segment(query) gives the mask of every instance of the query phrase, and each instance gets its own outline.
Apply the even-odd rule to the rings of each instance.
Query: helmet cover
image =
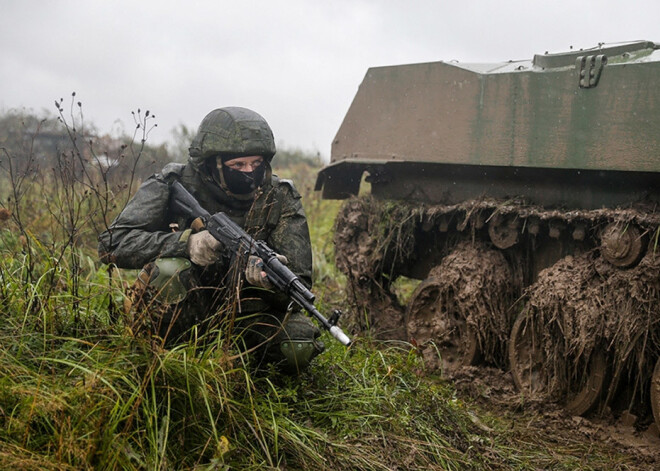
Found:
[[[236,107],[226,107],[211,111],[202,121],[189,149],[191,159],[199,164],[210,157],[236,157],[258,155],[262,156],[269,163],[276,151],[272,130],[264,118],[257,113],[246,108]]]

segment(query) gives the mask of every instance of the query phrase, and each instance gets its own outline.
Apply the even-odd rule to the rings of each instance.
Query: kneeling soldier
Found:
[[[305,284],[311,286],[312,258],[308,227],[300,196],[290,181],[282,180],[272,174],[270,163],[276,151],[271,128],[260,115],[245,108],[229,107],[214,110],[204,118],[189,150],[190,157],[187,164],[172,163],[144,182],[123,211],[99,237],[99,254],[103,263],[111,263],[121,268],[142,268],[134,285],[131,312],[135,315],[133,329],[146,330],[170,345],[221,326],[241,348],[256,352],[259,359],[280,363],[288,370],[300,371],[324,348],[318,339],[319,330],[305,315],[291,306],[287,297],[273,291],[259,258],[250,256],[241,267],[229,266],[234,258],[208,231],[174,211],[171,205],[171,184],[178,180],[209,213],[223,212],[256,240],[264,240]]]

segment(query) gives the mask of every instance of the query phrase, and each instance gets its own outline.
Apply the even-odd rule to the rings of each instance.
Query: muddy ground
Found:
[[[510,421],[512,433],[525,441],[547,444],[552,443],[557,455],[565,453],[577,442],[589,444],[604,454],[623,454],[627,457],[626,463],[617,463],[620,467],[613,466],[607,469],[648,470],[660,469],[660,436],[654,422],[638,428],[633,425],[634,418],[625,415],[616,417],[612,414],[579,416],[571,416],[560,405],[544,401],[532,401],[523,399],[516,389],[510,373],[503,372],[501,369],[484,367],[463,367],[445,376],[455,387],[460,398],[474,401],[483,413],[496,415]]]
[[[590,252],[579,256],[569,256],[539,274],[539,279],[524,292],[523,299],[528,307],[520,312],[534,312],[544,334],[538,336],[538,345],[549,342],[549,338],[563,336],[560,354],[570,358],[578,349],[582,354],[596,348],[603,348],[603,343],[593,344],[593,338],[609,339],[610,352],[622,371],[653,371],[653,363],[646,358],[651,350],[647,345],[655,340],[648,333],[649,326],[657,322],[658,270],[660,258],[650,253],[635,267],[625,271],[613,269],[594,253]],[[571,415],[564,407],[551,399],[553,391],[547,391],[536,398],[524,397],[516,388],[508,364],[499,367],[451,365],[448,369],[445,361],[443,375],[453,383],[461,396],[476,402],[483,411],[506,417],[511,421],[512,430],[524,440],[534,439],[541,443],[556,443],[557,454],[565,453],[577,441],[588,444],[606,454],[623,453],[629,462],[614,469],[660,469],[660,436],[648,403],[648,378],[638,387],[642,390],[632,402],[616,405],[615,388],[606,388],[603,395],[613,408],[603,406],[584,416]],[[459,248],[443,260],[444,272],[436,271],[433,276],[447,285],[444,296],[451,293],[464,307],[471,306],[471,315],[490,317],[497,312],[491,303],[476,310],[474,302],[485,298],[479,289],[471,302],[469,286],[489,284],[505,290],[495,269],[478,269],[478,264],[469,260],[489,261],[490,268],[497,265],[481,248],[473,246]],[[545,372],[566,362],[546,352]],[[456,269],[470,266],[469,272],[461,279],[456,278]],[[648,335],[644,356],[641,348],[633,348]],[[443,365],[437,361],[429,366],[437,372]],[[607,378],[614,383],[613,374]],[[646,407],[638,406],[645,400]],[[558,373],[554,380],[560,382]],[[488,328],[482,322],[480,328]],[[632,412],[626,411],[629,404]]]

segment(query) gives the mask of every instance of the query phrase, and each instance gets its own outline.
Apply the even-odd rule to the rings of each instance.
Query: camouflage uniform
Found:
[[[223,254],[217,262],[207,267],[200,267],[188,261],[187,244],[192,221],[172,210],[169,203],[171,182],[179,180],[209,213],[224,212],[254,238],[265,241],[274,250],[288,259],[288,267],[311,287],[312,256],[308,228],[300,196],[291,182],[280,179],[270,171],[270,162],[275,152],[272,132],[261,116],[243,108],[224,108],[212,111],[203,121],[190,149],[190,158],[187,164],[169,164],[162,171],[145,181],[123,211],[99,237],[99,253],[102,261],[123,268],[143,268],[136,283],[135,304],[141,309],[135,328],[146,325],[149,331],[165,339],[170,344],[190,334],[191,327],[203,331],[221,325],[226,330],[230,330],[245,348],[255,348],[261,356],[273,360],[286,359],[291,363],[291,348],[296,347],[310,353],[307,361],[294,358],[293,362],[303,366],[322,349],[322,344],[316,340],[320,331],[306,316],[295,310],[287,312],[288,299],[280,294],[247,285],[242,276],[245,261],[240,267],[230,267],[228,252]],[[262,185],[249,194],[233,194],[226,186],[222,171],[218,171],[215,158],[221,154],[235,156],[260,155],[265,159],[266,174]]]

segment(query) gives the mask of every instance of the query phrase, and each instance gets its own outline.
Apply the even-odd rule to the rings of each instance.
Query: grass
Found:
[[[325,338],[330,348],[306,375],[299,377],[284,376],[274,371],[252,371],[239,361],[229,362],[221,349],[198,350],[191,345],[172,350],[155,350],[138,340],[114,333],[76,338],[36,334],[16,336],[3,335],[0,356],[0,404],[2,421],[0,463],[3,468],[52,469],[67,465],[74,469],[273,469],[389,469],[396,462],[408,460],[413,469],[432,469],[435,465],[465,461],[465,455],[473,446],[473,431],[461,411],[464,406],[452,399],[448,388],[424,388],[415,373],[419,360],[405,349],[395,348],[378,349],[361,341],[349,351]]]
[[[552,445],[532,443],[508,418],[495,416],[459,399],[451,385],[427,373],[417,352],[405,343],[378,343],[362,333],[348,350],[324,333],[327,349],[305,374],[294,378],[269,369],[253,369],[248,360],[222,348],[222,332],[217,332],[205,345],[190,343],[167,351],[129,334],[120,322],[111,322],[108,301],[122,302],[124,274],[115,272],[111,279],[107,268],[99,265],[90,244],[80,246],[50,231],[47,244],[42,236],[53,224],[43,213],[21,229],[10,221],[0,222],[0,424],[0,468],[28,470],[171,470],[261,470],[265,469],[364,470],[421,469],[425,470],[570,469],[578,462],[585,469],[597,469],[604,459],[597,450],[585,450],[578,441],[575,449],[563,457],[552,451]],[[331,239],[338,202],[325,201],[303,184],[301,192],[308,216],[315,257],[314,270],[319,309],[326,311],[332,306],[345,305],[342,276],[334,266]],[[43,193],[26,200],[25,210],[38,207]],[[403,298],[412,290],[410,282],[401,285]]]

